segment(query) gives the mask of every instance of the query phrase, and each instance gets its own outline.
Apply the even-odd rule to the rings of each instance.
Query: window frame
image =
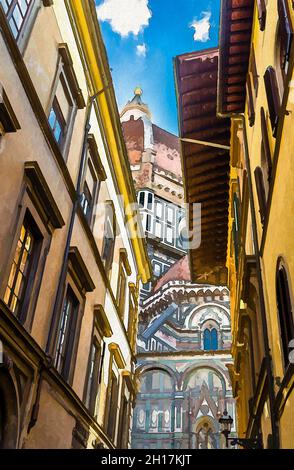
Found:
[[[108,200],[109,201],[105,201],[105,217],[103,235],[103,242],[101,252],[101,258],[104,263],[104,266],[107,276],[110,277],[112,268],[115,246],[116,238],[116,221],[115,210],[113,202]],[[107,245],[107,240],[112,240],[108,242],[110,244],[110,248],[106,252]],[[111,232],[110,237],[105,236],[108,232],[108,227]]]
[[[73,340],[70,352],[67,352],[68,361],[68,365],[66,370],[66,374],[60,374],[66,382],[72,386],[75,369],[78,346],[82,321],[83,317],[86,299],[86,293],[91,292],[95,289],[95,285],[90,275],[77,247],[73,246],[69,249],[67,274],[64,287],[63,294],[60,304],[59,311],[57,317],[53,318],[54,324],[52,325],[53,333],[49,340],[49,350],[51,355],[54,359],[54,365],[56,365],[56,358],[58,342],[58,335],[62,318],[62,314],[68,289],[69,287],[78,301],[78,307],[76,310],[76,320],[74,326]]]
[[[277,312],[278,319],[280,332],[280,339],[282,360],[285,373],[290,364],[289,355],[289,344],[290,340],[294,339],[294,326],[293,307],[291,287],[291,282],[289,282],[290,277],[288,269],[284,259],[280,257],[277,262],[276,271],[276,290]],[[280,272],[282,272],[284,277],[285,298],[283,299],[284,307],[286,307],[287,311],[280,311],[279,304],[279,295],[278,297],[279,289],[279,276]]]
[[[135,346],[136,342],[137,324],[137,319],[136,314],[138,311],[138,306],[137,291],[136,287],[134,283],[129,283],[129,302],[128,323],[127,332],[131,347],[131,350],[134,351]]]
[[[84,401],[86,406],[89,410],[92,415],[96,417],[96,405],[100,387],[99,386],[101,382],[101,373],[104,356],[103,351],[105,351],[105,343],[94,325],[94,329],[90,346],[88,364],[86,379],[85,384]],[[95,353],[95,357],[93,373],[93,379],[91,382],[90,380],[92,356],[93,347],[97,347],[98,353]]]
[[[26,162],[24,166],[24,179],[20,191],[21,199],[15,217],[13,228],[14,235],[11,239],[10,248],[4,265],[3,280],[0,291],[0,295],[3,300],[15,252],[20,232],[25,216],[28,211],[42,239],[40,245],[40,252],[36,261],[36,268],[33,279],[31,279],[30,290],[25,303],[25,308],[26,314],[21,316],[21,322],[28,331],[31,331],[35,315],[36,306],[40,290],[47,257],[49,250],[52,236],[55,229],[62,228],[65,223],[60,212],[43,174],[37,162]]]
[[[124,321],[125,315],[126,306],[127,294],[128,279],[131,274],[131,269],[127,257],[127,253],[125,249],[120,249],[119,260],[119,266],[117,286],[116,299],[117,304],[122,321]]]
[[[72,362],[72,358],[75,352],[76,334],[78,323],[79,317],[79,313],[83,304],[78,294],[71,281],[67,282],[65,292],[63,298],[61,312],[58,324],[57,332],[56,347],[54,358],[54,364],[56,369],[65,381],[69,381],[72,369],[73,369]],[[67,320],[71,319],[74,314],[74,320],[73,324],[69,325],[66,331],[67,335],[66,339],[66,343],[64,357],[64,362],[60,370],[58,363],[59,338],[60,334],[62,321],[64,317],[63,314],[65,308],[65,304],[69,291],[73,296],[76,304],[71,312],[71,317]]]
[[[8,278],[5,284],[5,289],[3,298],[5,298],[6,292],[8,288],[8,282],[11,274],[17,247],[20,239],[20,233],[24,225],[26,231],[28,227],[34,238],[33,254],[29,261],[28,274],[25,278],[24,284],[22,284],[24,291],[20,305],[20,309],[16,314],[13,310],[12,313],[22,324],[26,323],[31,296],[35,282],[44,238],[42,233],[39,227],[31,213],[32,207],[26,209],[21,222],[17,231],[17,237],[16,244],[14,240],[13,258],[10,267]],[[14,295],[17,279],[20,272],[20,267],[21,255],[18,261],[13,283],[9,298]],[[10,310],[10,305],[4,300],[4,301]]]
[[[65,73],[63,60],[59,54],[56,74],[54,80],[51,96],[48,108],[48,123],[50,128],[52,132],[52,135],[58,146],[66,162],[67,158],[69,149],[69,145],[73,130],[76,115],[77,111],[77,107],[73,96],[71,92],[69,84]],[[55,112],[54,107],[54,103],[57,103],[60,113],[64,120],[65,124],[63,128],[63,137],[61,142],[57,141],[52,128],[49,121],[52,110]],[[57,90],[60,83],[68,103],[69,107],[69,114],[67,117],[63,116],[63,112],[56,96]]]
[[[51,93],[48,105],[47,114],[48,123],[54,138],[66,162],[67,160],[68,154],[76,116],[78,110],[85,108],[85,103],[82,92],[79,86],[75,72],[73,67],[73,63],[67,43],[60,43],[58,46],[58,56],[55,76],[53,82]],[[58,103],[62,115],[63,115],[62,108],[56,96],[59,83],[62,86],[64,93],[69,105],[69,116],[63,116],[65,121],[64,134],[62,141],[59,143],[55,137],[52,128],[49,123],[49,118],[53,108],[54,100]]]
[[[95,138],[93,134],[89,134],[88,138],[87,159],[85,164],[84,169],[81,185],[82,189],[80,196],[80,202],[82,211],[91,229],[93,229],[95,222],[95,217],[94,208],[97,203],[102,182],[106,180],[106,174],[103,166],[101,161],[97,145]],[[84,193],[84,189],[85,183],[88,187],[88,185],[86,181],[87,171],[88,167],[90,172],[93,179],[94,187],[92,197],[89,188],[88,189],[91,198],[91,202],[89,214],[87,216],[85,213],[82,206],[82,198]]]

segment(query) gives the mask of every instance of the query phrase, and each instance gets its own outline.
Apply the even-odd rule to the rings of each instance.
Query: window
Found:
[[[103,238],[102,255],[102,259],[104,262],[105,270],[108,275],[112,266],[114,251],[115,240],[116,234],[116,223],[113,203],[111,201],[107,201],[105,211],[106,209],[105,218],[104,231]]]
[[[283,354],[285,369],[289,363],[289,345],[290,341],[294,339],[294,323],[292,307],[290,293],[288,276],[284,265],[281,259],[278,263],[276,275],[276,288],[277,304],[280,327],[282,347],[282,354]]]
[[[259,209],[261,221],[262,225],[264,225],[265,220],[267,203],[265,189],[263,173],[261,168],[260,167],[256,167],[254,171],[257,193],[259,205]]]
[[[11,132],[15,132],[20,129],[20,125],[17,119],[10,102],[6,94],[4,89],[0,82],[0,135]]]
[[[153,263],[153,272],[156,277],[159,277],[161,275],[162,271],[162,266],[161,264],[157,262],[153,262],[152,265]]]
[[[35,274],[40,251],[40,245],[42,238],[33,221],[33,220],[28,211],[27,212],[22,225],[17,243],[11,268],[5,293],[4,300],[14,314],[22,321],[24,321],[26,315],[25,311],[30,294]]]
[[[55,361],[55,365],[57,369],[66,381],[68,379],[72,354],[73,350],[75,333],[79,307],[79,302],[70,285],[68,285],[64,301],[58,334],[57,347]]]
[[[34,3],[34,0],[0,0],[0,3],[2,6],[11,30],[13,35],[16,40],[19,38],[20,34],[23,29],[30,12]]]
[[[118,281],[117,292],[117,303],[119,308],[119,312],[122,319],[124,318],[125,305],[126,297],[127,275],[125,267],[123,261],[121,260],[120,264]]]
[[[66,120],[61,109],[59,102],[57,97],[55,95],[53,102],[49,117],[49,124],[53,132],[55,138],[59,145],[61,146],[65,135],[66,124]],[[70,105],[68,104],[68,109]]]
[[[70,96],[69,90],[64,76],[61,72],[60,78],[53,101],[48,120],[54,136],[60,148],[62,148],[64,144],[67,130],[67,123],[69,123],[72,114],[74,109],[74,105],[73,101]]]
[[[275,138],[277,134],[279,116],[280,102],[280,98],[276,73],[273,67],[269,66],[266,70],[264,76],[264,80],[269,112],[272,129],[273,135]]]
[[[278,46],[280,66],[284,81],[285,79],[288,68],[293,37],[293,28],[288,5],[288,0],[278,0],[278,13],[279,17],[278,30]]]
[[[238,268],[239,253],[240,231],[240,202],[237,193],[234,193],[233,198],[233,213],[232,215],[234,219],[232,227],[232,235],[233,241],[234,249],[235,265],[237,270]]]
[[[109,406],[107,408],[108,419],[107,428],[107,433],[109,437],[113,440],[115,436],[115,431],[117,415],[118,393],[118,381],[116,376],[114,372],[112,370],[111,372],[108,391],[109,402]]]
[[[57,305],[60,305],[58,315],[53,315],[53,322],[51,330],[53,333],[49,338],[48,344],[50,353],[55,359],[55,366],[58,371],[68,383],[72,384],[80,330],[86,293],[91,292],[95,289],[95,285],[77,247],[72,245],[69,250],[67,267],[68,267],[66,284],[64,290],[64,295],[63,299],[57,300]]]
[[[128,447],[128,439],[129,429],[128,424],[126,420],[129,416],[129,403],[127,399],[123,393],[123,396],[121,402],[121,409],[119,427],[118,438],[119,440],[117,448],[120,449],[127,449]]]
[[[88,221],[90,219],[93,203],[92,195],[90,191],[89,187],[86,181],[85,180],[83,187],[83,191],[81,197],[81,204],[82,210],[84,214]]]
[[[91,133],[88,137],[88,146],[87,161],[86,161],[82,184],[82,193],[80,198],[80,202],[82,210],[89,224],[92,225],[94,208],[98,198],[100,186],[100,183],[106,179],[106,175],[99,155],[98,149],[95,138]]]
[[[147,191],[140,191],[138,195],[139,206],[141,211],[142,224],[145,231],[160,239],[164,243],[178,248],[184,250],[185,240],[181,237],[180,232],[182,224],[181,223],[184,216],[184,211],[177,206],[159,198],[154,196],[154,194],[146,190]]]
[[[266,7],[265,0],[257,0],[257,5],[258,17],[260,29],[262,31],[264,31],[265,27],[266,19]]]
[[[136,288],[134,284],[130,282],[129,287],[129,308],[128,329],[128,335],[130,342],[132,351],[134,348],[136,339],[137,313],[137,305]]]
[[[19,206],[19,210],[16,215],[16,228],[11,242],[12,248],[5,271],[2,275],[5,280],[1,286],[1,296],[26,329],[30,330],[34,316],[36,303],[41,284],[42,277],[53,231],[64,226],[64,221],[44,176],[37,162],[27,161],[24,165],[24,191]]]
[[[204,350],[217,350],[218,348],[218,334],[216,329],[214,328],[210,330],[211,329],[206,328],[204,331]]]
[[[85,104],[81,90],[78,84],[69,50],[67,44],[60,44],[58,48],[59,56],[56,77],[53,87],[54,91],[48,117],[48,121],[56,141],[59,146],[61,151],[64,152],[67,147],[73,127],[74,119],[77,109],[83,109]]]
[[[86,396],[86,405],[93,416],[95,414],[96,396],[97,398],[98,389],[99,377],[101,365],[101,349],[100,345],[96,336],[94,336],[93,342],[91,347],[89,363],[88,376]]]
[[[265,108],[261,107],[260,112],[261,123],[262,137],[262,149],[261,165],[263,170],[265,170],[266,176],[266,180],[270,183],[272,168],[272,160],[270,147],[268,133],[267,123],[264,109]]]
[[[255,105],[253,97],[252,87],[251,78],[251,73],[247,74],[246,85],[246,89],[247,107],[248,111],[249,125],[252,127],[254,125],[255,119],[255,108],[254,110]]]

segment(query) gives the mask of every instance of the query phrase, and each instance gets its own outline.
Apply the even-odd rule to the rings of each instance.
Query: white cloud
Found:
[[[194,41],[206,42],[210,39],[209,34],[211,23],[210,25],[211,12],[203,12],[200,14],[204,17],[199,20],[195,20],[191,23],[190,27],[194,28],[195,31],[194,36]]]
[[[102,4],[97,7],[97,12],[98,18],[102,21],[108,21],[110,24],[113,31],[119,34],[123,37],[125,37],[132,33],[136,36],[140,33],[145,26],[148,26],[152,13],[148,6],[148,0],[104,0]]]
[[[145,43],[141,44],[138,44],[136,47],[136,54],[140,57],[146,57],[147,48]]]

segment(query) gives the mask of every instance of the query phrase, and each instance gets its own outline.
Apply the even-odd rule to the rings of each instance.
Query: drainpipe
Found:
[[[279,431],[275,413],[275,400],[274,379],[272,365],[272,360],[270,348],[266,312],[261,266],[259,249],[257,228],[255,207],[252,184],[250,161],[246,127],[246,122],[244,114],[240,113],[231,116],[231,117],[240,118],[243,126],[244,140],[245,161],[247,173],[249,194],[250,210],[252,222],[252,230],[254,250],[256,265],[259,294],[259,301],[261,316],[263,331],[263,335],[265,354],[266,365],[269,394],[270,411],[272,435],[272,446],[275,450],[279,448]]]
[[[50,328],[46,348],[46,353],[52,355],[54,350],[52,339],[56,330],[56,325],[58,320],[62,299],[64,294],[65,284],[68,266],[68,259],[74,224],[81,193],[81,185],[87,154],[88,137],[91,127],[90,120],[93,104],[99,95],[105,92],[105,90],[110,86],[108,85],[98,92],[88,98],[84,136],[82,150],[82,154],[79,169],[75,198],[72,210],[71,216],[63,258],[61,272],[59,278],[58,285]]]

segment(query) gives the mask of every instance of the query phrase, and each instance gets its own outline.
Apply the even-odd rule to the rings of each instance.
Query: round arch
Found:
[[[217,308],[221,310],[224,314],[227,319],[228,323],[229,326],[231,321],[230,317],[230,313],[228,308],[215,302],[209,302],[196,307],[190,312],[185,321],[185,326],[189,329],[191,329],[193,320],[195,316],[199,314],[202,310],[205,310],[210,307],[213,308]]]
[[[222,386],[222,387],[224,394],[226,394],[229,383],[229,375],[227,371],[223,371],[216,367],[215,365],[213,366],[204,362],[203,362],[196,365],[190,367],[184,371],[183,375],[182,376],[181,385],[183,390],[186,390],[190,379],[196,372],[202,369],[207,369],[211,371],[216,374],[216,376],[220,379]]]
[[[140,379],[145,373],[149,372],[153,372],[157,371],[167,373],[171,379],[173,386],[174,391],[178,385],[179,379],[177,372],[168,366],[161,364],[150,363],[146,363],[141,365],[136,369],[136,375],[137,379]]]

